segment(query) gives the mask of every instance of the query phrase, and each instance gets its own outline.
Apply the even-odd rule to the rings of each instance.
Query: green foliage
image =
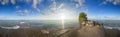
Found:
[[[87,15],[83,12],[82,11],[79,15],[79,21],[81,22],[87,20]]]

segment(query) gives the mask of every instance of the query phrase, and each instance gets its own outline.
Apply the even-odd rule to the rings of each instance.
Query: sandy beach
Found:
[[[80,29],[69,30],[64,33],[60,35],[57,35],[57,32],[61,30],[57,30],[49,31],[51,33],[45,33],[41,31],[44,29],[34,28],[20,29],[11,29],[9,30],[0,28],[0,37],[120,37],[120,31],[117,29],[105,29],[95,26],[97,27],[89,27],[91,28],[87,27],[83,28],[79,30]],[[47,31],[46,30],[46,32],[47,32]]]

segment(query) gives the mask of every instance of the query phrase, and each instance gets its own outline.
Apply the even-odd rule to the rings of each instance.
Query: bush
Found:
[[[82,12],[79,14],[79,21],[80,23],[87,20],[87,16],[86,13]]]

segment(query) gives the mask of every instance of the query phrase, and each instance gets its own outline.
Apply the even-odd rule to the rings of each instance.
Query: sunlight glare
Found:
[[[64,23],[65,19],[65,15],[63,14],[61,14],[61,18],[62,28],[63,30],[65,28]]]

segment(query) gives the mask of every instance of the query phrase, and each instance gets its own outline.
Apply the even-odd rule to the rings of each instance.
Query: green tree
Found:
[[[79,21],[80,23],[87,20],[87,14],[83,12],[82,11],[79,15]]]

